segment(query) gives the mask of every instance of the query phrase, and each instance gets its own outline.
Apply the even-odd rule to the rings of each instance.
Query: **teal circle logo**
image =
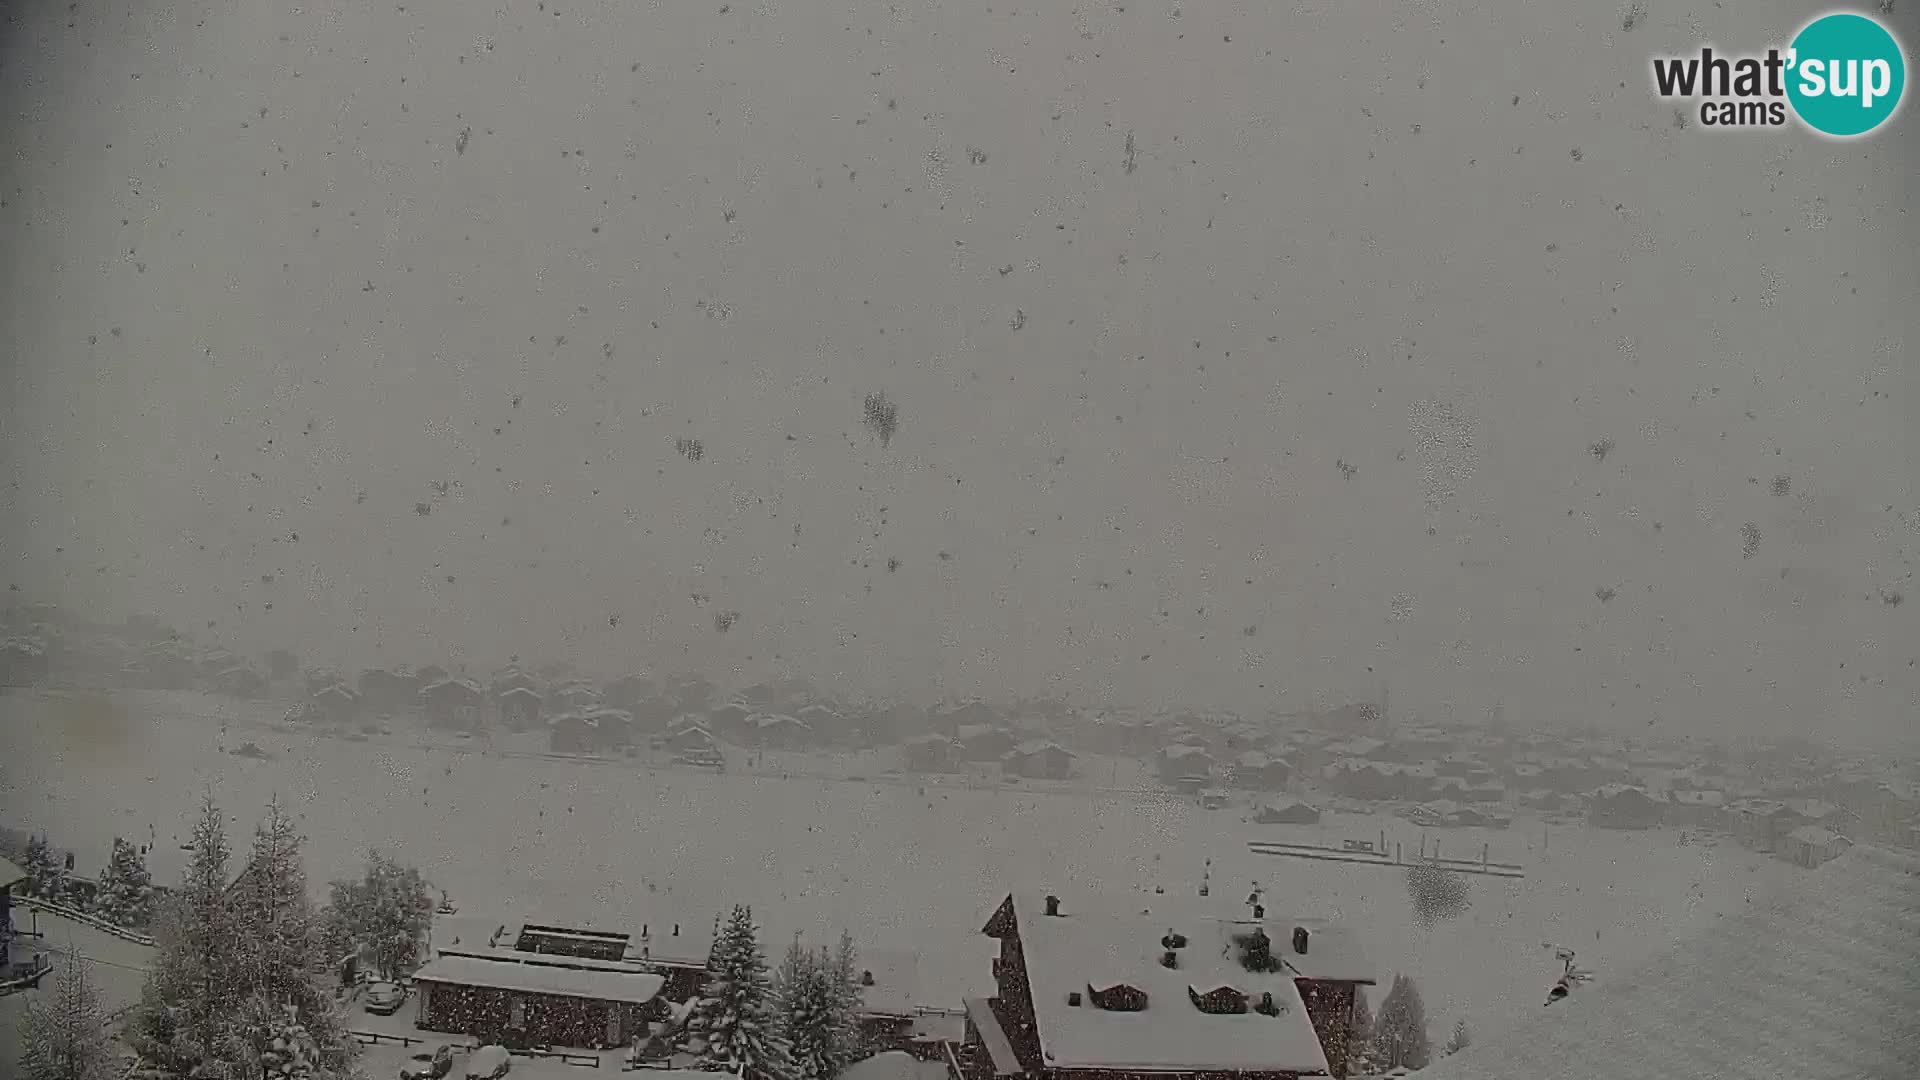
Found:
[[[1905,55],[1890,31],[1868,16],[1845,12],[1825,15],[1807,24],[1790,43],[1787,95],[1798,117],[1814,130],[1833,137],[1852,137],[1866,134],[1882,125],[1896,112],[1903,95],[1905,80]]]

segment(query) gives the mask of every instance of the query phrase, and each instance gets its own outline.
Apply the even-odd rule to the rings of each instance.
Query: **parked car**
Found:
[[[391,1015],[398,1011],[408,996],[408,988],[398,983],[382,981],[370,983],[366,991],[365,1011],[377,1015]]]
[[[451,1045],[443,1044],[434,1050],[423,1049],[413,1054],[400,1070],[399,1080],[442,1080],[452,1072],[453,1058]]]
[[[511,1070],[511,1055],[505,1047],[497,1044],[490,1044],[475,1050],[469,1058],[466,1067],[466,1080],[498,1080]]]

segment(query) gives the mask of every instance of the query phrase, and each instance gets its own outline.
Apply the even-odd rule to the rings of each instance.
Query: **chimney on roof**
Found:
[[[1068,1002],[1069,1006],[1076,1007],[1080,1006],[1082,1001],[1082,994],[1078,991],[1070,991],[1068,995]]]
[[[1175,969],[1179,967],[1178,955],[1173,949],[1166,949],[1160,958],[1160,962],[1163,967],[1170,969]]]
[[[1280,1010],[1275,1001],[1271,992],[1263,992],[1260,1001],[1254,1008],[1257,1012],[1270,1017],[1277,1016]]]
[[[1047,895],[1045,898],[1045,914],[1050,917],[1056,917],[1060,916],[1060,899],[1054,895]]]
[[[676,923],[673,926],[672,936],[678,937],[680,933],[680,924]]]
[[[1296,954],[1304,955],[1308,954],[1309,940],[1309,932],[1305,927],[1297,926],[1292,931],[1292,945]]]
[[[1252,911],[1253,919],[1257,921],[1264,919],[1265,913],[1265,909],[1263,905],[1256,903],[1253,907]]]
[[[862,986],[871,987],[875,985],[875,976],[869,968],[868,970],[863,970],[860,981]]]

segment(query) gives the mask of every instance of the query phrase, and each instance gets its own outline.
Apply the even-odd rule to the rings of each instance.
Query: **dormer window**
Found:
[[[1138,1012],[1147,1009],[1148,997],[1145,991],[1126,983],[1092,984],[1087,986],[1087,998],[1095,1007],[1105,1011],[1120,1012]]]
[[[1190,986],[1189,993],[1194,1006],[1201,1012],[1213,1015],[1237,1015],[1247,1013],[1249,1000],[1247,995],[1232,987],[1224,985],[1205,990]]]

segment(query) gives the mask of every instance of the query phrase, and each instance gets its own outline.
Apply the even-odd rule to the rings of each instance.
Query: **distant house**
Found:
[[[511,731],[526,731],[538,726],[541,721],[543,700],[541,695],[530,686],[515,684],[496,692],[496,702],[503,727]]]
[[[554,693],[559,707],[569,710],[578,711],[604,705],[605,701],[601,691],[590,683],[580,680],[576,680],[563,685]]]
[[[1816,868],[1841,854],[1851,846],[1851,840],[1831,830],[1814,826],[1802,826],[1787,834],[1779,843],[1777,853],[1786,860],[1807,868]]]
[[[1237,755],[1232,765],[1232,780],[1235,785],[1244,789],[1273,791],[1284,787],[1290,778],[1292,770],[1289,762],[1257,750],[1247,750]]]
[[[365,706],[369,711],[380,713],[398,712],[412,708],[419,704],[419,689],[410,671],[390,669],[366,669],[358,677],[357,688]]]
[[[215,677],[215,688],[217,692],[237,697],[252,699],[262,696],[268,688],[268,680],[252,668],[242,665],[235,665],[219,671]]]
[[[450,678],[452,673],[440,665],[430,663],[414,671],[413,676],[417,689],[423,689],[434,684]]]
[[[1157,770],[1162,780],[1168,783],[1178,783],[1190,777],[1206,778],[1210,776],[1215,766],[1214,760],[1204,747],[1180,744],[1163,747],[1158,756]]]
[[[839,740],[845,738],[850,732],[851,725],[847,716],[832,707],[816,703],[812,703],[801,707],[792,716],[809,730],[811,739]]]
[[[943,773],[955,771],[959,759],[958,748],[950,738],[937,733],[929,733],[904,740],[901,745],[903,767],[909,772],[922,773]]]
[[[718,750],[717,739],[703,726],[697,723],[678,726],[660,738],[659,743],[662,749],[677,753]]]
[[[1776,842],[1791,829],[1782,827],[1787,820],[1786,804],[1776,800],[1756,799],[1741,799],[1727,805],[1723,818],[1727,831],[1742,846],[1752,851],[1767,852],[1774,850]]]
[[[438,729],[470,732],[479,730],[481,725],[481,709],[485,696],[479,686],[469,680],[449,677],[424,686],[418,693],[430,726]]]
[[[1588,803],[1588,819],[1590,825],[1601,828],[1618,829],[1645,829],[1660,825],[1666,814],[1667,800],[1653,795],[1641,788],[1622,784],[1611,784],[1598,789],[1591,794]]]
[[[1031,740],[1017,745],[1003,758],[1003,766],[1007,772],[1031,778],[1048,779],[1064,779],[1071,776],[1075,754],[1056,743],[1048,740]]]
[[[968,724],[959,727],[955,732],[955,740],[960,747],[963,757],[970,761],[985,762],[1001,760],[1017,746],[1017,739],[1012,732],[998,725]]]
[[[1724,820],[1726,799],[1723,792],[1717,790],[1688,788],[1669,791],[1668,822],[1676,825],[1699,826],[1714,824]]]
[[[1272,825],[1308,825],[1319,824],[1323,813],[1317,808],[1298,799],[1264,803],[1253,818],[1254,823]]]
[[[552,717],[548,723],[550,749],[557,753],[601,753],[618,750],[632,744],[631,717],[625,711],[602,707],[578,712],[564,712]]]
[[[534,676],[515,666],[509,666],[493,679],[490,688],[496,698],[513,689],[522,688],[538,691],[539,685]]]
[[[344,685],[335,684],[322,689],[310,696],[309,715],[322,722],[341,724],[350,723],[359,715],[361,704],[359,695]]]
[[[782,750],[796,750],[804,748],[812,743],[812,731],[807,725],[793,716],[779,713],[758,713],[751,718],[747,734],[751,745],[762,748]]]
[[[1551,812],[1565,809],[1572,800],[1571,796],[1546,788],[1536,788],[1520,792],[1515,800],[1518,805],[1527,809],[1543,812]]]
[[[1855,828],[1860,820],[1858,815],[1832,802],[1820,799],[1787,799],[1785,803],[1788,831],[1803,826],[1813,826],[1843,832]]]

